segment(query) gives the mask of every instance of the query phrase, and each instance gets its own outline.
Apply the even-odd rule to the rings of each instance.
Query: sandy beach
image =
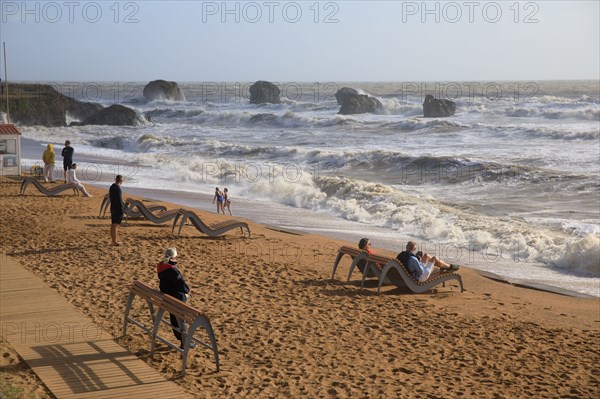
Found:
[[[234,231],[219,239],[210,239],[187,225],[180,237],[172,236],[170,223],[158,226],[142,220],[130,221],[119,229],[121,247],[109,247],[109,218],[97,216],[105,190],[87,186],[94,198],[65,195],[47,199],[32,188],[20,197],[18,180],[3,179],[0,183],[0,217],[3,237],[1,253],[16,259],[106,331],[119,338],[128,286],[134,278],[157,286],[156,265],[166,247],[177,247],[180,268],[192,290],[190,304],[207,313],[216,332],[223,370],[216,374],[209,351],[193,350],[186,377],[178,378],[180,355],[162,348],[151,358],[147,357],[149,339],[134,327],[118,342],[197,398],[445,398],[458,397],[481,398],[592,398],[600,396],[600,300],[577,298],[512,286],[482,277],[476,271],[461,267],[465,290],[462,294],[455,283],[418,295],[388,285],[377,295],[374,280],[361,290],[358,271],[349,283],[344,282],[350,261],[346,258],[332,281],[331,269],[338,247],[357,243],[275,229],[248,221],[253,235],[250,239]],[[52,397],[6,342],[2,342],[2,384],[23,389],[25,397]],[[197,211],[210,222],[230,218],[203,211]],[[145,309],[138,303],[134,311],[141,315]],[[123,185],[124,197],[131,197]],[[385,255],[395,255],[386,251],[376,251]],[[170,209],[180,206],[164,203]]]

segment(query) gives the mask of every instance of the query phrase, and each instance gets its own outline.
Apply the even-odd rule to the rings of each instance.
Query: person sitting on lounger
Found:
[[[406,250],[398,254],[397,259],[402,262],[412,275],[416,279],[420,282],[426,281],[431,275],[433,273],[434,267],[438,267],[442,272],[452,272],[459,269],[459,265],[449,264],[435,257],[425,253],[419,258],[415,252],[417,248],[417,244],[413,241],[409,241],[406,246]]]
[[[67,183],[73,184],[79,188],[84,194],[85,197],[93,197],[87,191],[81,182],[77,179],[76,174],[77,164],[73,163],[71,167],[71,168],[66,171],[67,177]]]
[[[359,241],[358,245],[359,249],[366,251],[369,255],[373,255],[374,253],[372,249],[371,248],[371,241],[367,238],[363,238]]]
[[[359,249],[365,251],[370,255],[374,255],[374,251],[371,248],[371,244],[372,246],[370,239],[366,238],[362,238],[359,242],[358,245]],[[361,272],[364,272],[364,268],[366,267],[366,263],[364,262],[360,262],[357,266]],[[370,269],[365,277],[375,277],[375,275]],[[381,269],[381,265],[376,265]]]

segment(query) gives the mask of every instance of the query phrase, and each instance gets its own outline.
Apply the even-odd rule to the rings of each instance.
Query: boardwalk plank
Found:
[[[162,398],[192,398],[183,389],[174,383],[166,380],[155,370],[116,343],[109,333],[101,329],[38,278],[9,257],[1,256],[0,261],[0,317],[3,336],[27,363],[57,398]]]

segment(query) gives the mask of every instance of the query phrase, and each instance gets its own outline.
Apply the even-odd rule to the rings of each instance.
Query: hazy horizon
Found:
[[[600,80],[600,3],[596,1],[426,2],[397,1],[247,2],[180,1],[122,2],[33,2],[3,1],[0,6],[0,40],[6,43],[9,81],[49,81],[143,82],[160,78],[180,82],[227,82],[264,80],[286,82],[344,82],[525,81]]]

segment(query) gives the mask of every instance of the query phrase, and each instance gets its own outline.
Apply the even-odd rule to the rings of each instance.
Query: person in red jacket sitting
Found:
[[[175,248],[167,248],[165,252],[165,257],[157,266],[157,271],[160,282],[159,288],[161,292],[176,298],[185,303],[188,299],[190,290],[177,266],[177,252]],[[176,338],[181,341],[181,346],[183,347],[182,333],[174,328],[180,328],[180,330],[185,331],[186,327],[182,319],[180,324],[177,318],[172,314],[170,314],[170,320],[173,327],[173,332]]]

